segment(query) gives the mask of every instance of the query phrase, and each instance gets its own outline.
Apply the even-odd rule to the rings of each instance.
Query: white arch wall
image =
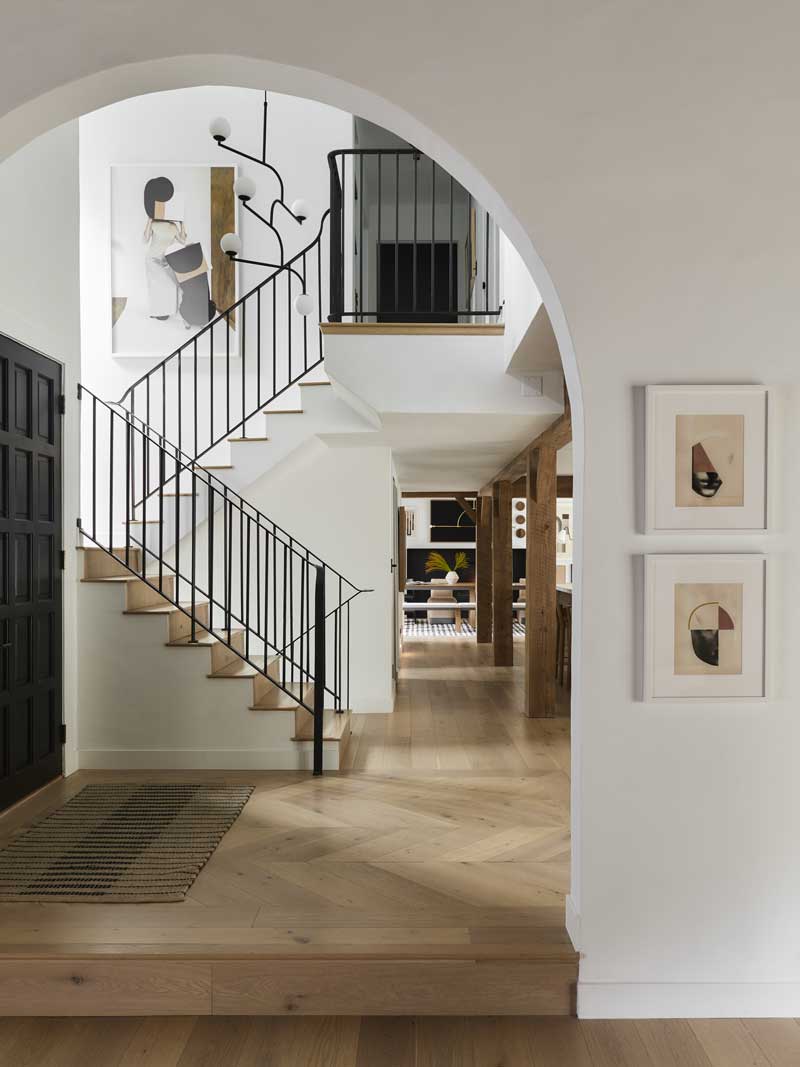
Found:
[[[578,428],[574,460],[584,528],[575,755],[576,809],[572,922],[582,949],[580,1003],[583,1014],[800,1014],[800,934],[796,904],[800,851],[794,825],[798,802],[799,615],[792,610],[800,576],[800,509],[794,483],[799,446],[795,363],[800,216],[795,208],[800,156],[795,137],[800,81],[795,55],[800,13],[789,5],[710,0],[683,6],[582,1],[556,7],[545,0],[466,6],[453,0],[388,8],[350,0],[328,8],[303,0],[275,12],[248,0],[225,12],[224,41],[229,52],[280,59],[296,68],[207,55],[218,48],[219,15],[170,0],[158,6],[159,33],[153,33],[153,3],[124,10],[87,0],[64,27],[54,0],[5,19],[12,60],[0,67],[0,99],[20,109],[0,122],[0,143],[6,152],[58,121],[135,92],[184,84],[261,84],[322,99],[390,127],[436,157],[492,209],[530,267],[547,306],[564,356]],[[767,550],[780,573],[769,616],[775,673],[771,699],[761,706],[644,706],[635,699],[639,626],[636,556],[645,551],[718,549],[718,540],[645,538],[636,532],[633,484],[639,461],[634,387],[653,381],[765,381],[776,387],[773,404],[775,522],[768,536],[726,539],[729,551]],[[148,62],[100,74],[123,59]],[[63,49],[65,31],[77,46]],[[41,96],[68,82],[68,91]]]

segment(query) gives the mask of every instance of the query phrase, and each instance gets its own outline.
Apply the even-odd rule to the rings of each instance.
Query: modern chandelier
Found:
[[[294,200],[290,208],[285,201],[285,187],[281,174],[267,159],[268,107],[267,91],[264,91],[262,122],[261,153],[260,158],[234,147],[227,142],[231,134],[231,123],[224,117],[220,116],[213,119],[209,125],[209,132],[220,148],[264,167],[274,175],[278,182],[279,194],[273,198],[267,214],[261,214],[252,207],[250,202],[255,196],[257,189],[256,182],[247,175],[238,176],[234,184],[234,192],[244,208],[268,228],[275,235],[279,250],[279,263],[271,263],[242,257],[243,242],[239,234],[234,232],[223,235],[220,242],[221,249],[232,261],[278,270],[285,267],[285,250],[282,236],[275,223],[276,212],[279,208],[301,226],[308,216],[309,207],[306,201],[300,198]],[[315,305],[312,298],[306,291],[303,279],[297,270],[289,266],[290,274],[300,280],[301,290],[294,302],[295,310],[302,315],[309,315]]]

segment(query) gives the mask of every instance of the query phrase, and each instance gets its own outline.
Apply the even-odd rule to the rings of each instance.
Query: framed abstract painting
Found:
[[[690,531],[759,531],[767,528],[767,388],[763,386],[648,386],[646,390],[646,493],[645,520],[647,532]]]
[[[110,175],[111,353],[116,356],[168,356],[237,300],[236,266],[219,248],[222,234],[237,230],[237,210],[233,187],[237,168],[202,165],[112,165]],[[198,347],[200,356],[221,353],[235,349],[236,316],[234,312]]]
[[[645,651],[644,696],[646,700],[762,700],[766,694],[765,641],[766,557],[760,554],[728,555],[649,555],[645,557]]]

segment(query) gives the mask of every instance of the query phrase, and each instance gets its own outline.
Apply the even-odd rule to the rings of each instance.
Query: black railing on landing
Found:
[[[90,504],[78,524],[81,533],[94,544],[117,557],[132,573],[190,619],[190,642],[210,633],[274,686],[288,694],[314,717],[314,772],[321,773],[323,715],[326,704],[338,713],[350,707],[350,603],[363,591],[222,482],[130,412],[102,401],[85,387],[80,387],[84,464],[82,477],[87,480],[84,501]]]
[[[330,188],[330,321],[347,319],[359,322],[438,322],[483,321],[499,316],[497,230],[490,216],[455,179],[429,158],[413,149],[351,149],[329,152]]]
[[[272,269],[268,276],[130,386],[118,402],[150,429],[174,443],[179,452],[197,460],[236,432],[245,439],[264,433],[252,420],[262,411],[323,361],[322,339],[316,326],[328,307],[327,261],[323,252],[329,212],[324,214],[314,239],[285,263]],[[304,292],[313,298],[314,316],[297,311],[294,300]]]

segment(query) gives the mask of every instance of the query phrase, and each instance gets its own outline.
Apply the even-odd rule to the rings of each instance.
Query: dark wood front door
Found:
[[[0,809],[5,808],[62,773],[61,719],[62,715],[62,612],[61,415],[62,371],[59,364],[0,334]]]

